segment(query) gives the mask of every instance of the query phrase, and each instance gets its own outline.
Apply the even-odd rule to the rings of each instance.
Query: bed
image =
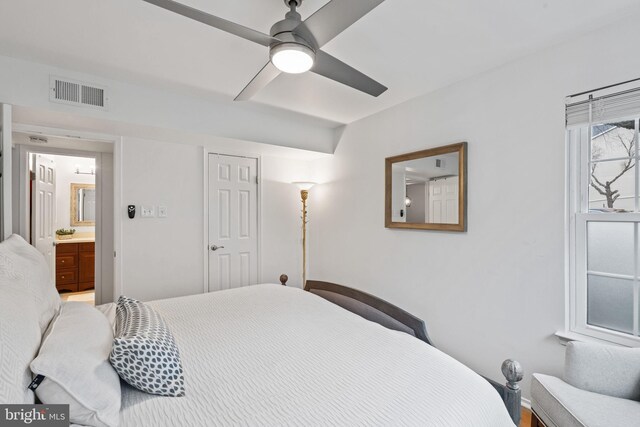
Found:
[[[130,426],[401,426],[465,426],[512,427],[519,422],[521,370],[517,362],[507,361],[502,368],[508,380],[505,386],[487,380],[433,346],[422,321],[382,300],[351,288],[323,282],[308,281],[305,290],[287,287],[284,274],[280,284],[264,284],[205,294],[154,301],[146,303],[165,320],[180,350],[186,393],[181,397],[163,397],[142,392],[115,378],[117,405],[111,425]],[[106,335],[113,337],[107,316],[82,303],[60,303],[55,287],[50,283],[46,263],[34,248],[16,236],[0,244],[0,403],[34,403],[34,393],[27,389],[38,361],[52,355],[56,361],[71,343],[78,346],[100,334],[89,332],[81,335],[86,339],[66,338],[56,343],[70,325],[74,328],[88,327],[89,318],[106,329]],[[77,374],[85,358],[77,356],[67,375],[78,377],[75,381],[85,385],[86,379]],[[86,384],[74,398],[103,397],[94,387]],[[39,387],[52,387],[59,378],[50,376]],[[84,316],[69,324],[73,310]],[[107,355],[112,343],[107,339],[104,344]],[[96,366],[110,364],[102,358]],[[53,363],[53,370],[62,365]]]
[[[459,362],[407,333],[390,329],[365,319],[311,292],[274,284],[266,284],[206,294],[156,301],[148,303],[163,316],[176,338],[182,355],[187,393],[182,399],[153,396],[123,384],[122,393],[121,426],[198,425],[217,426],[238,425],[265,426],[354,426],[358,425],[461,426],[513,427],[514,424],[496,390],[484,379]]]

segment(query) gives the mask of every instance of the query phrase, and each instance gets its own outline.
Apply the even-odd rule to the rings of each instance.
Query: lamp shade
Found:
[[[314,182],[293,182],[291,183],[297,185],[300,189],[301,190],[307,190],[307,191],[311,188],[317,183]]]

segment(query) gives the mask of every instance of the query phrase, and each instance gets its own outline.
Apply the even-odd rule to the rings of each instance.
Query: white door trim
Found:
[[[204,249],[203,254],[203,293],[208,293],[209,262],[208,258],[209,244],[208,242],[209,238],[209,233],[208,214],[209,210],[208,203],[209,186],[208,182],[209,173],[209,169],[208,165],[209,161],[209,152],[203,145],[201,148],[203,167],[203,190],[204,188],[203,197],[203,240],[202,244]]]
[[[19,215],[18,230],[19,234],[28,241],[31,239],[30,230],[29,215],[27,214],[25,209],[29,195],[28,188],[27,188],[29,164],[28,163],[28,150],[26,145],[20,145],[15,148],[18,150],[19,165],[17,165],[19,169],[18,172],[19,181],[18,186],[18,201],[19,205],[18,210]]]
[[[262,217],[263,207],[262,188],[262,156],[258,154],[232,150],[228,150],[222,151],[209,149],[203,146],[203,165],[204,169],[203,178],[204,185],[203,202],[204,217],[203,244],[204,249],[203,254],[204,267],[203,276],[203,293],[209,292],[209,230],[209,226],[208,222],[209,216],[209,187],[208,183],[209,175],[209,155],[220,155],[249,158],[257,160],[257,228],[257,236],[258,240],[257,245],[257,257],[258,283],[264,283],[262,257],[263,228]]]
[[[2,154],[1,160],[2,164],[2,188],[0,188],[1,197],[0,202],[0,208],[2,211],[2,224],[0,224],[0,229],[2,233],[0,240],[1,241],[7,238],[13,233],[12,206],[12,111],[12,106],[9,104],[0,104],[0,150]]]
[[[113,258],[114,280],[113,286],[114,302],[119,297],[122,282],[120,261],[121,243],[121,216],[119,215],[121,203],[121,151],[122,138],[115,136],[68,129],[52,128],[35,125],[13,124],[13,131],[23,133],[35,133],[50,136],[65,137],[72,134],[74,139],[109,142],[114,145],[113,155],[114,203],[114,233],[113,237],[114,253],[119,255]],[[26,208],[29,195],[27,186],[28,178],[28,157],[27,153],[32,152],[55,155],[64,155],[89,158],[95,158],[97,165],[101,160],[102,152],[98,151],[61,148],[35,145],[19,144],[20,177],[19,190],[19,210],[20,214],[19,223],[19,231],[22,236],[29,237],[29,217]],[[95,247],[96,270],[95,283],[95,301],[96,305],[102,303],[102,246],[98,243]],[[101,220],[102,202],[101,197],[96,199],[97,220]],[[96,242],[102,242],[102,232],[96,229]],[[99,168],[96,172],[96,183],[101,179]],[[97,187],[97,197],[101,190]]]
[[[88,140],[98,142],[114,143],[119,138],[114,135],[84,131],[62,128],[49,127],[29,124],[13,123],[13,132],[18,133],[27,133],[36,134],[53,137],[64,138],[71,140]]]
[[[123,268],[122,264],[124,260],[122,245],[122,221],[124,217],[123,207],[124,207],[122,184],[123,186],[122,167],[123,137],[117,137],[114,141],[113,163],[114,187],[114,209],[113,216],[114,220],[113,235],[114,240],[113,245],[114,250],[113,293],[113,300],[115,303],[120,295],[124,295]]]

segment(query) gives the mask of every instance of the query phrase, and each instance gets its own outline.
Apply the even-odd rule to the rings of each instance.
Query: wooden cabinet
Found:
[[[56,271],[68,268],[75,268],[77,265],[77,254],[60,254],[56,256]]]
[[[89,290],[94,288],[95,284],[95,245],[93,242],[83,243],[73,243],[58,243],[56,246],[56,287],[59,292],[66,291],[72,292]]]
[[[83,291],[93,289],[95,285],[95,243],[91,242],[91,243],[78,243],[79,257],[79,276],[78,281],[79,291]]]
[[[64,269],[56,272],[56,285],[57,287],[61,286],[62,288],[58,290],[66,290],[77,291],[77,270],[69,269]]]

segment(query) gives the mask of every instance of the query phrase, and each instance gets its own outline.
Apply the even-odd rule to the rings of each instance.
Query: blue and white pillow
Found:
[[[183,371],[179,351],[174,338],[160,315],[150,307],[139,301],[122,295],[117,302],[116,315],[116,332],[110,358],[111,364],[122,379],[137,389],[151,394],[176,397],[183,396],[185,392]]]

